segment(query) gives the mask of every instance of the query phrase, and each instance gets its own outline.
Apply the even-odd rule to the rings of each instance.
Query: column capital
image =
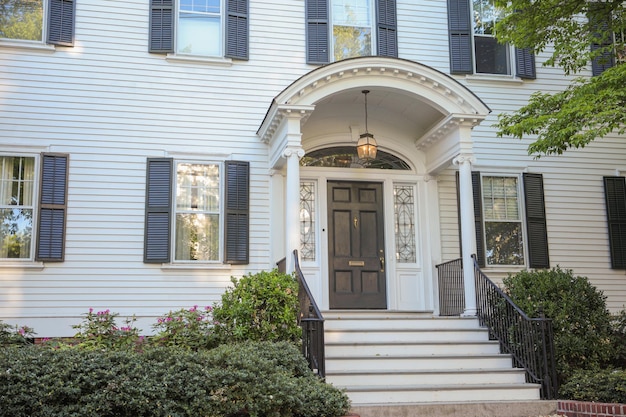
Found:
[[[459,166],[466,163],[473,164],[475,163],[475,157],[471,154],[459,154],[459,155],[454,158],[453,158],[452,162],[455,166]]]
[[[290,157],[295,155],[298,159],[302,158],[305,154],[305,150],[300,147],[295,147],[291,146],[293,147],[288,147],[283,150],[282,155],[285,158],[290,158]]]

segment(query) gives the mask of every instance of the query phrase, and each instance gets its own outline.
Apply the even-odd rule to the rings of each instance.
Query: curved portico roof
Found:
[[[428,66],[409,60],[385,57],[360,57],[340,61],[317,68],[296,80],[275,97],[257,133],[265,143],[272,142],[272,137],[283,116],[285,111],[302,113],[304,118],[314,110],[314,106],[322,100],[345,91],[363,87],[385,89],[398,92],[405,96],[411,96],[441,113],[443,119],[465,117],[477,119],[477,123],[485,117],[490,111],[489,107],[469,89],[450,76]]]

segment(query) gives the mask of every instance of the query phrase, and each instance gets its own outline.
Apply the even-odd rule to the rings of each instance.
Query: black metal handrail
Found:
[[[460,258],[437,265],[438,275],[439,312],[440,316],[457,316],[463,313],[465,309],[465,301],[463,275],[462,260]]]
[[[488,328],[491,338],[499,341],[501,352],[511,354],[515,366],[526,369],[526,382],[541,384],[541,399],[555,399],[558,391],[558,382],[556,370],[552,320],[543,316],[542,311],[539,318],[530,318],[494,283],[482,272],[474,257],[474,265],[477,305],[477,314],[480,324]]]
[[[526,369],[526,382],[541,384],[541,399],[556,399],[558,387],[555,359],[552,321],[541,313],[539,318],[530,318],[492,281],[482,271],[474,258],[474,275],[476,292],[477,314],[480,325],[488,328],[491,339],[498,340],[501,352],[510,354],[513,359],[513,366]],[[438,265],[440,313],[441,316],[460,315],[465,308],[462,259],[456,259]]]
[[[298,251],[294,249],[293,253],[296,276],[299,284],[299,290],[298,295],[300,307],[299,324],[302,329],[302,351],[309,364],[309,367],[319,376],[325,378],[324,326],[324,319],[318,307],[306,282],[299,264],[298,255]]]

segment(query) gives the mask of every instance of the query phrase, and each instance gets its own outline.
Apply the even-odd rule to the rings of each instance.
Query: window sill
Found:
[[[0,261],[0,270],[5,269],[18,269],[39,270],[43,270],[45,266],[43,262],[29,261],[25,261],[21,262],[17,261]]]
[[[503,75],[481,74],[472,74],[470,75],[466,75],[465,79],[469,82],[486,82],[490,83],[497,82],[518,84],[522,84],[525,82],[520,78],[509,75]]]
[[[0,47],[3,48],[19,49],[20,50],[35,51],[48,52],[50,53],[55,52],[56,48],[52,45],[49,45],[42,42],[34,41],[21,40],[7,39],[0,39]]]
[[[232,66],[232,60],[228,58],[216,57],[206,57],[189,55],[179,54],[167,54],[166,59],[167,61],[183,63],[199,63],[203,64],[223,66],[227,67]]]
[[[195,264],[187,263],[171,263],[169,264],[162,264],[161,267],[162,270],[229,270],[233,267],[229,264],[213,263],[199,263]]]

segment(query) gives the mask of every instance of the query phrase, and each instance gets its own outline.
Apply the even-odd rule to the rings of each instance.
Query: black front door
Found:
[[[387,308],[384,248],[383,198],[382,183],[328,181],[329,278],[330,295],[329,300],[331,309],[383,309]]]

